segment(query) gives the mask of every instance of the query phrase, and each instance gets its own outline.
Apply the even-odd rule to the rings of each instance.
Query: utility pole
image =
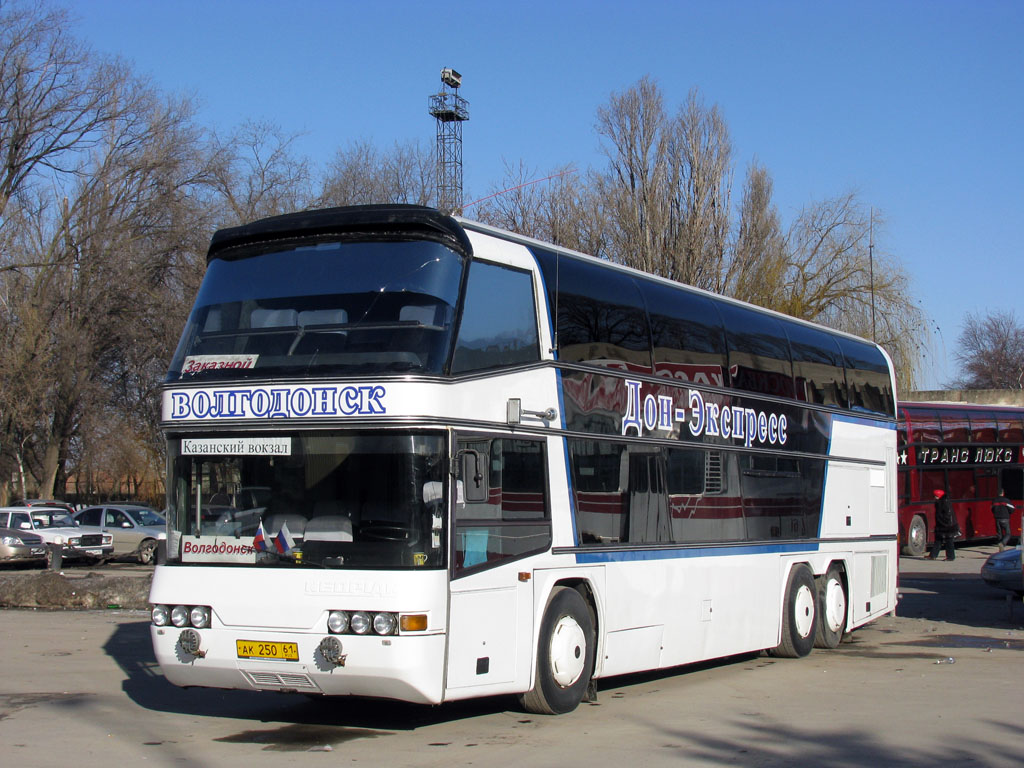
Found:
[[[872,337],[872,341],[877,343],[876,334],[875,305],[875,297],[873,267],[873,207],[871,207],[869,217],[869,259],[870,281],[871,303]]]

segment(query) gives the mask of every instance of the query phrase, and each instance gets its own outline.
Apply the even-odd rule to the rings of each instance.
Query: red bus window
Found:
[[[921,489],[919,498],[923,501],[930,501],[934,500],[933,491],[937,489],[945,490],[946,487],[944,470],[923,470],[920,472],[921,482]]]
[[[909,434],[909,443],[940,443],[941,437],[939,426],[939,418],[937,412],[929,410],[916,410],[908,412]]]
[[[948,473],[949,493],[952,500],[963,499],[973,499],[975,496],[975,480],[973,470],[951,470]]]
[[[994,443],[997,439],[997,432],[995,418],[981,414],[971,413],[971,424],[973,441],[979,443]]]
[[[942,430],[942,441],[946,443],[966,443],[970,441],[970,423],[967,414],[962,412],[948,411],[944,411],[941,416]]]
[[[1015,418],[999,417],[999,442],[1019,443],[1024,442],[1024,428],[1019,418]]]

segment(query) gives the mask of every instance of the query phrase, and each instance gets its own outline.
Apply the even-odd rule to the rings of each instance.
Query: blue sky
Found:
[[[123,56],[163,89],[197,96],[204,124],[227,131],[247,119],[270,120],[289,132],[304,132],[298,147],[317,165],[354,140],[370,140],[382,148],[417,140],[431,148],[436,128],[427,111],[427,97],[440,89],[439,69],[449,65],[463,74],[462,94],[470,103],[470,121],[464,125],[465,199],[487,196],[504,174],[504,163],[523,163],[541,176],[567,163],[583,169],[602,163],[594,127],[596,109],[647,74],[657,80],[671,109],[681,104],[692,87],[724,111],[734,142],[737,202],[746,166],[755,158],[769,169],[775,184],[775,201],[785,224],[807,203],[853,190],[885,216],[885,226],[876,232],[876,252],[892,253],[904,267],[932,328],[922,385],[937,388],[955,376],[953,357],[965,314],[1016,311],[1024,281],[1024,248],[1018,235],[1024,201],[1024,3],[1016,0],[819,2],[731,0],[716,2],[613,1],[479,2],[198,0],[90,0],[67,4],[78,21],[73,31],[101,51]]]

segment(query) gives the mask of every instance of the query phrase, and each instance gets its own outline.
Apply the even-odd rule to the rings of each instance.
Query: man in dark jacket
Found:
[[[1003,551],[1006,544],[1010,536],[1010,516],[1014,508],[1012,503],[1006,496],[1002,487],[999,491],[999,495],[994,501],[992,505],[992,512],[995,522],[996,534],[999,538],[999,551]]]
[[[944,490],[937,488],[934,492],[936,506],[935,511],[935,522],[934,539],[930,553],[929,559],[936,559],[940,548],[945,547],[946,553],[946,560],[955,560],[955,552],[954,543],[959,527],[950,502]]]

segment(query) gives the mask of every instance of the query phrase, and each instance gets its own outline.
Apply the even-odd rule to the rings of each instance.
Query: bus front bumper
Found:
[[[409,636],[333,635],[287,631],[249,631],[237,628],[184,630],[169,626],[151,626],[151,636],[157,660],[166,679],[176,685],[251,690],[262,690],[385,698],[425,704],[440,704],[443,700],[445,637],[442,633]],[[280,648],[283,644],[294,643],[298,651],[298,660],[240,658],[238,640]],[[334,637],[340,642],[342,657],[332,664],[319,649],[324,637]],[[193,634],[183,638],[185,631]]]

